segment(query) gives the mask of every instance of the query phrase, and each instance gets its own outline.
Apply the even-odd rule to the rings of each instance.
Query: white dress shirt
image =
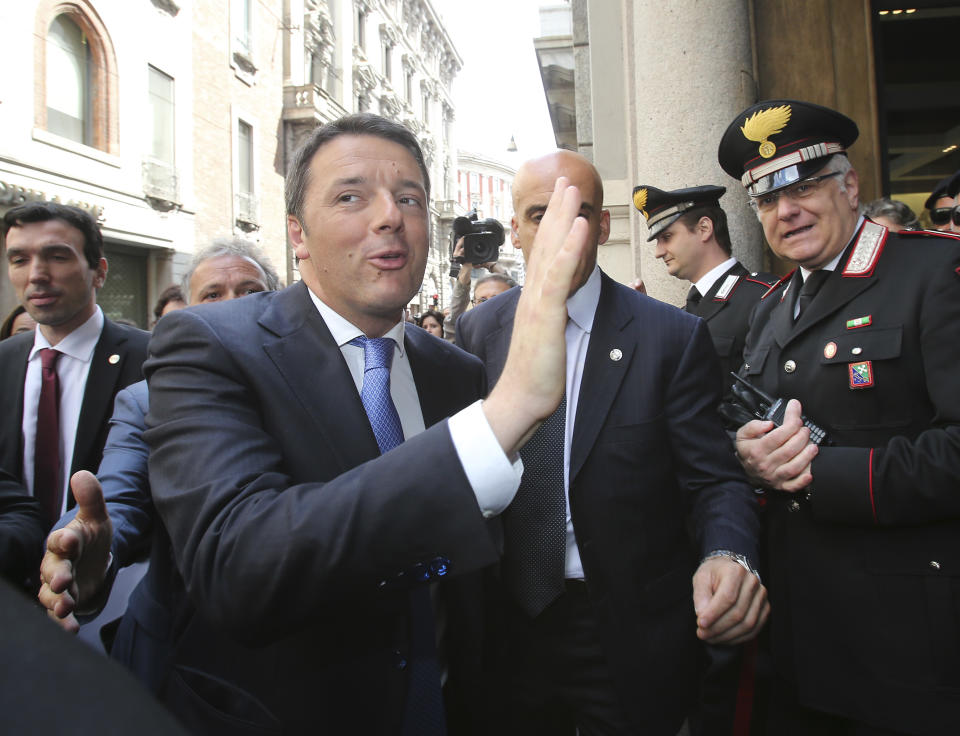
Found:
[[[833,259],[818,270],[826,271],[830,272],[836,270],[838,264],[841,257],[849,244],[849,242],[844,247]],[[800,266],[800,274],[804,284],[812,271]],[[793,316],[795,320],[798,315],[800,306],[798,298],[794,300]],[[865,218],[861,215],[858,219],[853,238],[859,231]],[[784,298],[787,298],[785,293]]]
[[[701,297],[705,296],[720,277],[736,264],[736,258],[730,257],[725,261],[712,269],[694,283],[694,285]]]
[[[481,400],[450,417],[448,424],[455,450],[471,485],[481,511],[487,519],[502,512],[514,498],[522,476],[522,463],[518,460],[513,463],[507,458],[488,423],[481,407]],[[391,396],[399,414],[405,440],[424,430],[424,422],[418,394],[404,343],[405,322],[401,321],[383,336],[394,340],[396,345],[390,376]],[[349,342],[365,333],[341,316],[308,289],[310,296],[340,349],[359,393],[362,388],[364,369],[364,349]]]
[[[23,473],[24,483],[29,493],[33,495],[35,450],[37,421],[37,408],[41,391],[42,369],[39,350],[51,347],[62,353],[56,368],[60,386],[59,415],[61,474],[63,486],[63,503],[61,514],[65,512],[68,496],[67,492],[79,419],[94,350],[102,332],[105,317],[97,305],[94,314],[85,322],[55,345],[51,345],[40,329],[36,329],[34,345],[29,355],[23,391],[24,407],[22,421],[23,443]]]
[[[584,575],[570,512],[569,492],[571,447],[583,371],[592,327],[599,301],[601,288],[600,268],[596,266],[584,285],[567,300],[568,320],[565,334],[566,342],[566,413],[564,452],[564,481],[566,505],[566,545],[565,578],[583,579]]]

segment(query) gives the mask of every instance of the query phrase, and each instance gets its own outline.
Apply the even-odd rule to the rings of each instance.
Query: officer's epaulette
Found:
[[[960,241],[960,234],[935,230],[902,230],[897,233],[898,236],[910,238],[919,237],[928,237],[932,236],[937,237],[943,237]]]
[[[777,281],[772,281],[768,279],[762,278],[758,272],[753,272],[743,278],[745,281],[758,284],[768,288],[779,282]]]
[[[865,278],[871,276],[887,239],[888,231],[885,227],[866,219],[861,228],[842,273],[843,277]]]
[[[793,275],[796,269],[792,269],[778,281],[770,286],[766,292],[761,297],[761,301],[767,298],[767,297],[789,281]]]

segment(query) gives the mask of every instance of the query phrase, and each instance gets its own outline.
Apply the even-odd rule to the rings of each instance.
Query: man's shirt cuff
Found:
[[[452,440],[459,459],[484,517],[490,518],[502,512],[512,501],[519,486],[523,470],[523,464],[519,457],[513,462],[507,457],[496,438],[482,410],[482,401],[478,401],[449,418],[448,424]]]

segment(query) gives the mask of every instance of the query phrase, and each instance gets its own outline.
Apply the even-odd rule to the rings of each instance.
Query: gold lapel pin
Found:
[[[616,362],[621,360],[623,355],[621,349],[615,348],[610,351],[609,356],[611,360]]]
[[[117,354],[113,354],[109,356],[108,361],[109,364],[114,365],[118,363],[121,357]]]

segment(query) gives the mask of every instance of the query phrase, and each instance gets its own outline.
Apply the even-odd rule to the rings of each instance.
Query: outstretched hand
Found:
[[[65,527],[50,534],[47,541],[47,550],[41,563],[41,586],[38,597],[50,616],[68,631],[76,632],[79,628],[74,613],[96,596],[105,580],[109,561],[113,529],[106,507],[101,486],[96,477],[88,471],[79,471],[71,477],[71,489],[79,507],[76,517]]]

